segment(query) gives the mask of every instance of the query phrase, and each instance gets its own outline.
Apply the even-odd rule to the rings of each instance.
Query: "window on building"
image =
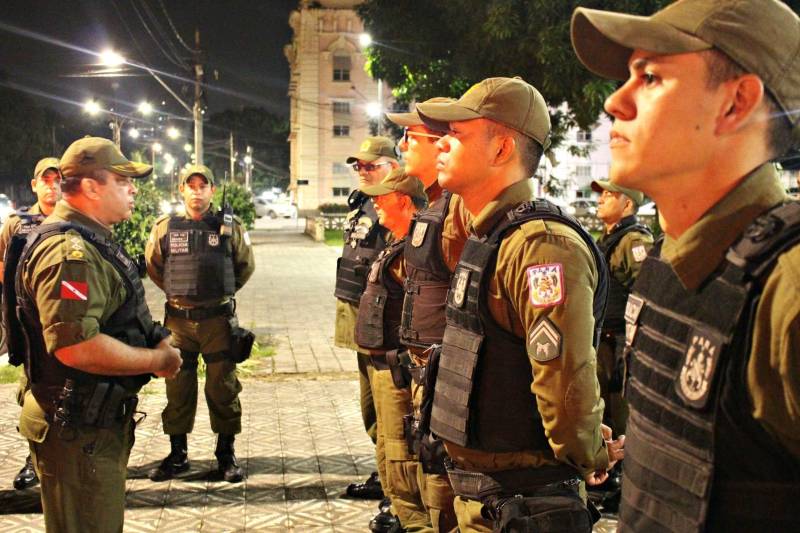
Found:
[[[575,171],[575,176],[579,178],[591,178],[591,172],[592,168],[591,165],[577,165]]]
[[[592,132],[589,130],[578,130],[577,133],[577,142],[581,142],[588,143],[592,142]]]
[[[350,125],[333,125],[333,133],[334,137],[348,137],[350,134]]]
[[[341,101],[333,101],[333,112],[336,114],[350,114],[350,103]]]
[[[333,187],[333,196],[336,197],[345,197],[349,196],[350,193],[350,189],[346,187]]]
[[[350,81],[351,59],[349,54],[343,53],[336,53],[333,57],[333,81]]]
[[[332,171],[334,175],[344,175],[349,174],[349,167],[343,163],[337,162],[332,164]]]

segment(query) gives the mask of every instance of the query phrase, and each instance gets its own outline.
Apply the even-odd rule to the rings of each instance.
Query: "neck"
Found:
[[[528,179],[520,173],[515,176],[514,173],[508,174],[504,174],[500,172],[494,172],[476,183],[469,189],[462,192],[457,192],[462,198],[464,205],[471,215],[476,216],[492,201],[498,197],[505,190],[511,186]]]
[[[618,219],[612,222],[604,222],[605,229],[605,233],[607,234],[612,232],[611,231],[618,225],[621,220],[622,219]]]
[[[55,205],[56,204],[46,204],[39,202],[38,205],[39,205],[39,209],[43,215],[48,216],[54,211]]]
[[[434,178],[431,184],[427,187],[425,191],[428,198],[428,204],[430,204],[442,196],[443,189]]]
[[[198,211],[190,208],[186,205],[186,215],[194,221],[198,221],[202,219],[205,214],[208,210],[208,208],[202,211]]]
[[[113,226],[113,222],[107,220],[97,208],[96,210],[96,204],[88,200],[83,195],[76,195],[76,196],[64,198],[69,205],[87,217],[93,220],[99,224],[109,229]]]
[[[392,224],[387,226],[396,239],[401,239],[407,236],[411,220],[413,215],[417,209],[405,210],[402,214],[401,214],[393,219]]]

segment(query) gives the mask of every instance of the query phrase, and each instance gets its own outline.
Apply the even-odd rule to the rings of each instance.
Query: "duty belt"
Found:
[[[182,309],[171,305],[168,303],[165,304],[165,312],[167,316],[195,321],[200,321],[219,316],[232,315],[235,309],[233,300],[220,305],[211,307],[202,307]]]
[[[452,487],[456,495],[473,500],[481,500],[489,496],[533,493],[549,485],[579,480],[577,472],[572,468],[565,465],[530,468],[484,473],[461,470],[453,466],[451,460],[446,460],[447,473]]]
[[[404,366],[405,367],[411,367],[412,364],[410,356],[407,350],[391,350],[391,351],[378,355],[370,355],[369,359],[372,365],[378,370],[388,370],[392,367]]]

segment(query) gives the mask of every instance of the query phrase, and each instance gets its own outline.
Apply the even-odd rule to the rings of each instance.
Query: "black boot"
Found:
[[[390,511],[381,511],[370,521],[369,528],[372,533],[399,533],[405,531],[400,522],[396,516],[392,515]]]
[[[151,470],[148,474],[149,479],[153,481],[163,481],[171,479],[178,474],[188,471],[190,467],[188,457],[187,434],[181,434],[179,435],[170,435],[171,452],[161,463],[158,467]]]
[[[384,498],[381,483],[377,472],[373,472],[363,483],[353,483],[349,485],[346,490],[346,496],[353,498],[379,500]]]
[[[238,464],[237,460],[235,456],[233,444],[235,439],[235,435],[223,434],[219,433],[215,453],[218,463],[218,469],[223,475],[226,482],[234,483],[242,481],[244,476],[242,468]]]
[[[25,464],[14,479],[13,485],[16,490],[23,490],[35,485],[39,481],[33,466],[31,457],[29,454],[26,459]]]

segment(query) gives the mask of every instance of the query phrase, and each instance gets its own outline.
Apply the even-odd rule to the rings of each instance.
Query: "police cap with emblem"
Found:
[[[72,143],[63,154],[60,160],[59,169],[64,177],[79,177],[86,176],[94,171],[103,169],[125,177],[142,178],[149,176],[152,171],[152,166],[142,163],[129,161],[112,141],[104,138],[94,137],[85,137]]]
[[[395,143],[387,137],[381,136],[367,137],[361,144],[358,152],[347,158],[346,163],[350,164],[359,160],[367,162],[371,162],[376,160],[381,157],[388,157],[396,160],[397,156],[395,149]]]
[[[37,179],[43,175],[47,170],[54,170],[58,172],[60,163],[58,158],[52,157],[47,157],[38,161],[36,165],[34,170],[34,174],[33,178]]]
[[[619,192],[630,198],[633,203],[637,206],[640,206],[644,203],[645,197],[643,193],[633,189],[622,187],[607,180],[596,180],[591,183],[591,189],[596,192],[600,193],[604,190],[612,192]]]
[[[365,194],[373,197],[398,192],[407,195],[413,200],[415,205],[422,206],[427,205],[427,197],[424,191],[424,185],[418,178],[409,175],[401,169],[396,169],[391,172],[378,184],[367,186],[360,190]]]
[[[205,178],[209,185],[213,186],[215,185],[214,181],[215,179],[212,171],[208,166],[195,164],[184,169],[181,173],[180,185],[184,185],[192,175],[199,175]]]

